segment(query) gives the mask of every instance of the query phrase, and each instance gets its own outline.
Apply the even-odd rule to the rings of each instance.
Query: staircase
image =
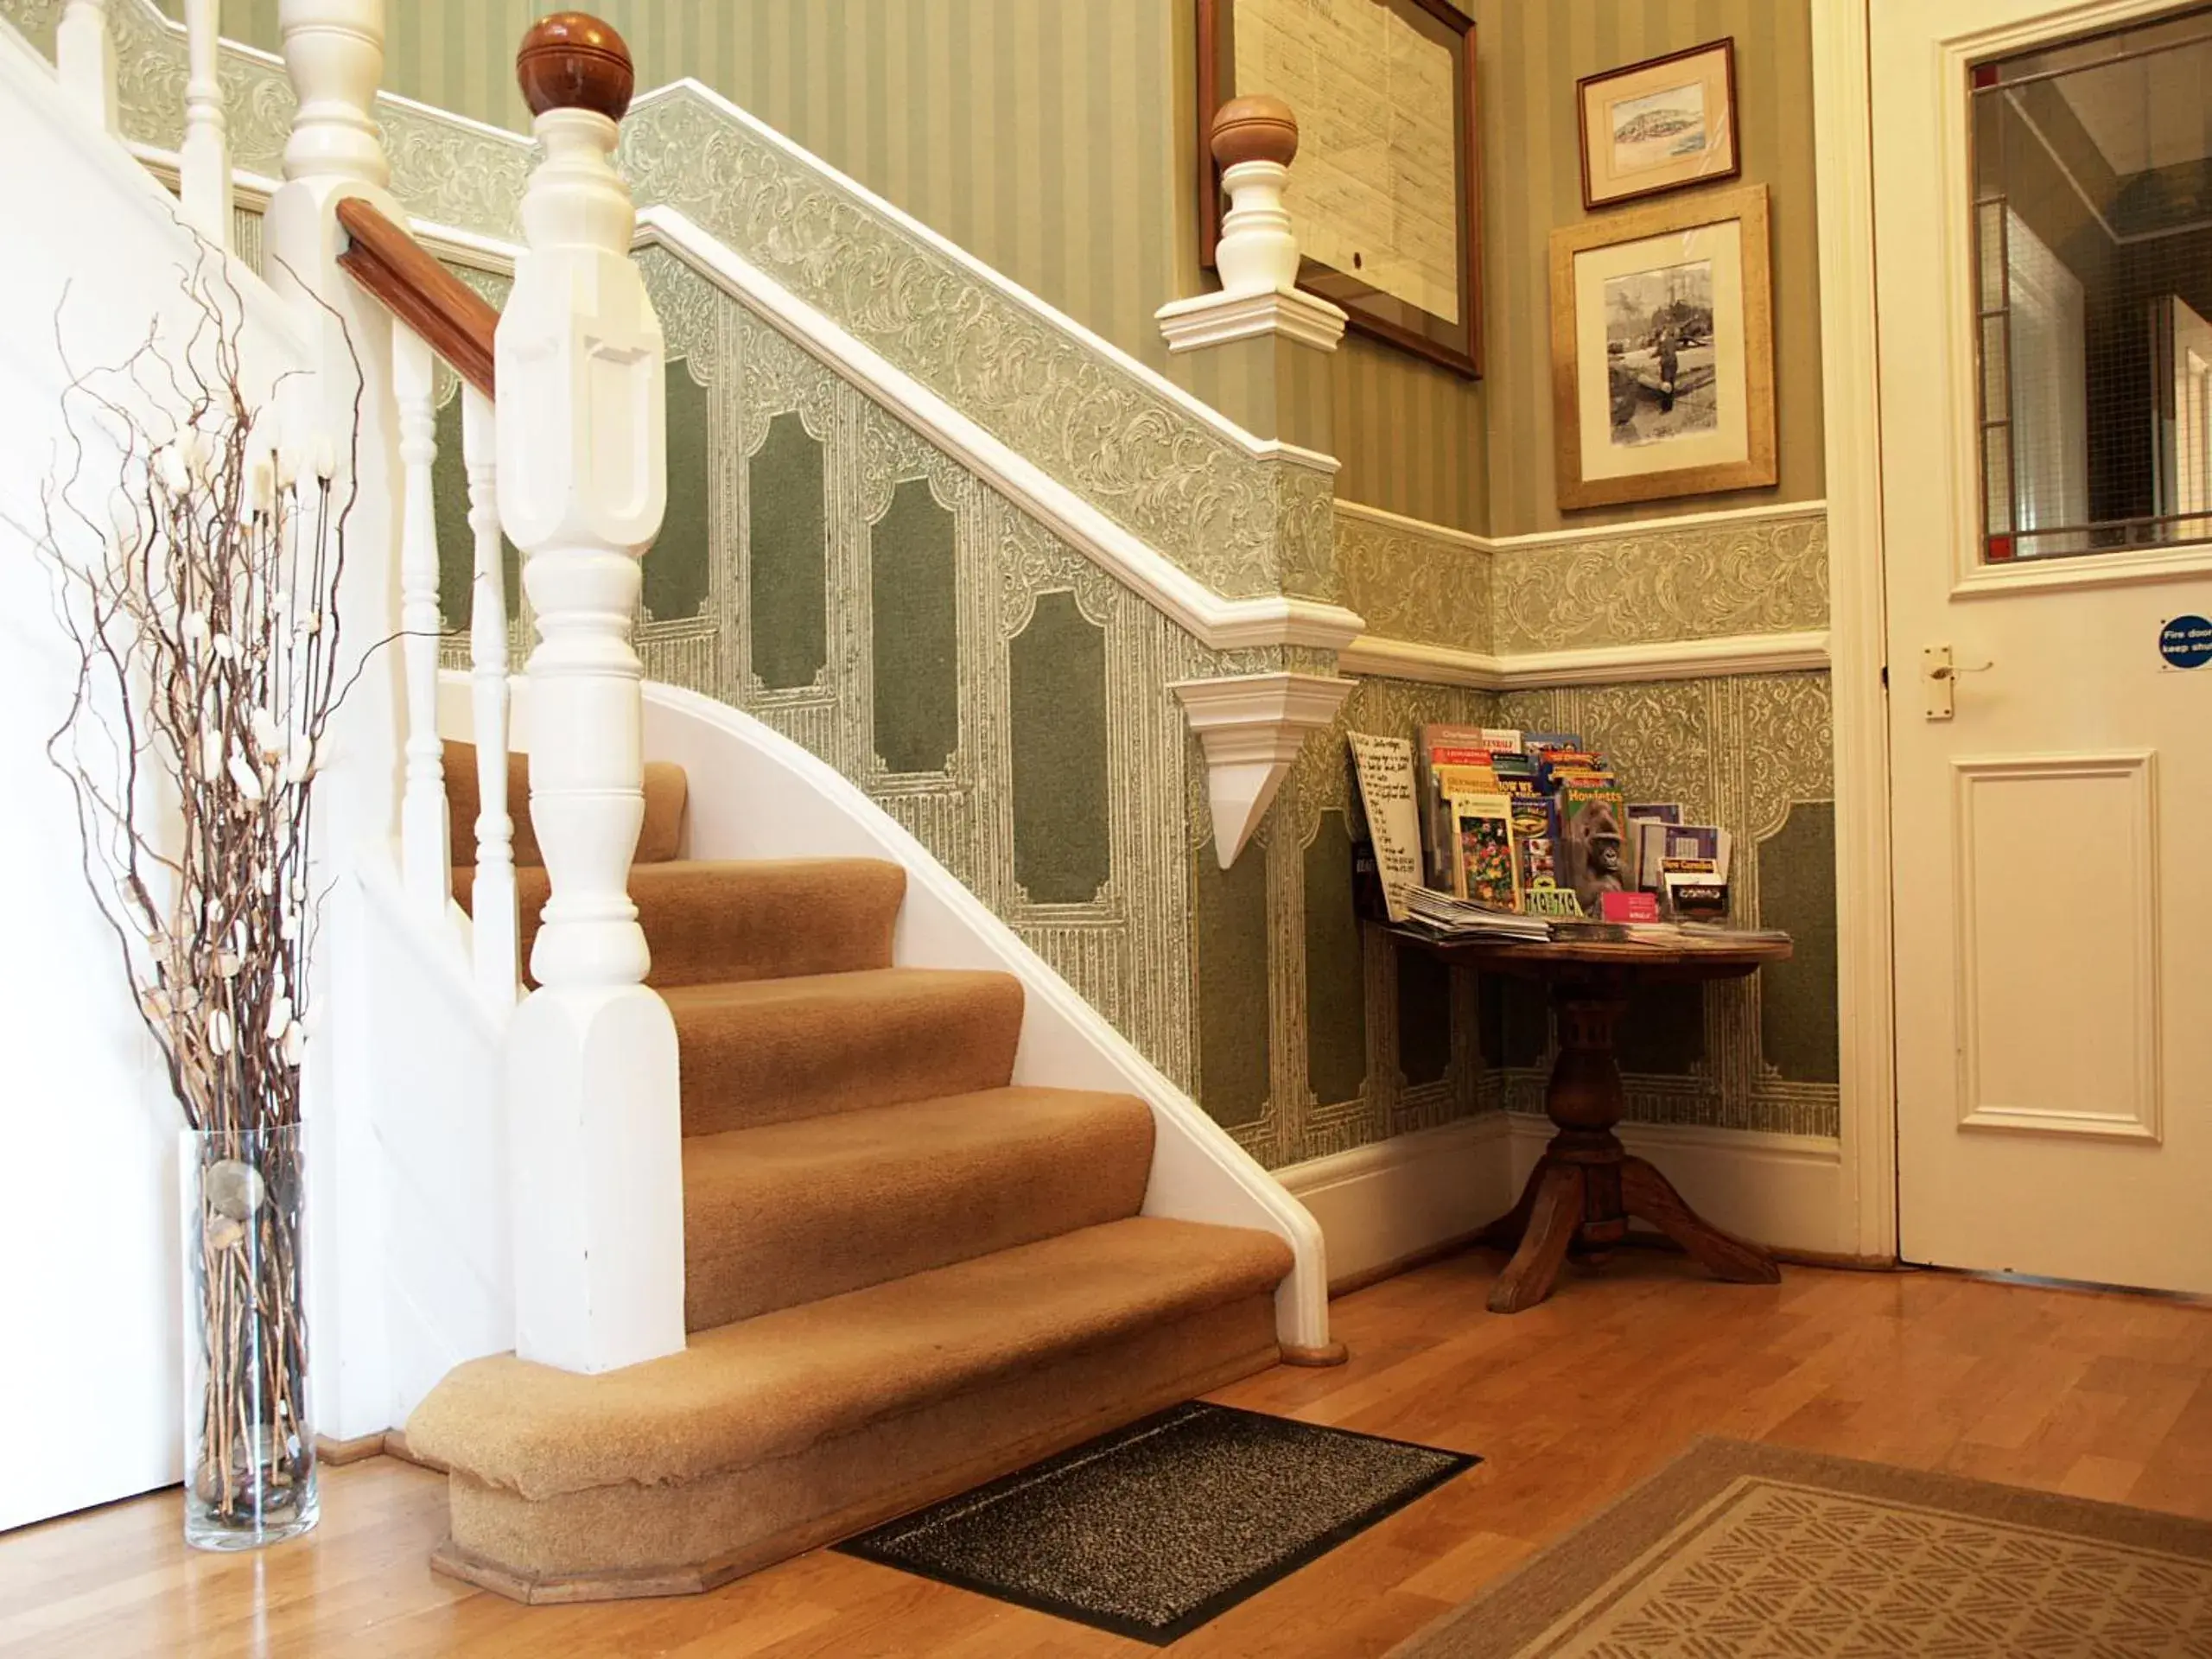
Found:
[[[645,767],[646,818],[629,883],[679,1035],[683,1147],[686,1351],[594,1376],[495,1356],[458,1366],[415,1411],[405,1429],[411,1454],[451,1471],[452,1539],[437,1560],[445,1571],[527,1600],[564,1600],[698,1590],[894,1516],[1274,1362],[1274,1293],[1293,1257],[1273,1234],[1141,1217],[1154,1147],[1152,1109],[1130,1095],[1012,1085],[1024,991],[1003,973],[894,967],[893,946],[907,880],[900,866],[868,858],[701,862],[681,858],[687,780],[678,766]],[[525,954],[549,889],[526,815],[526,758],[513,757],[510,787]],[[473,887],[475,757],[465,744],[447,746],[456,894],[466,905]]]

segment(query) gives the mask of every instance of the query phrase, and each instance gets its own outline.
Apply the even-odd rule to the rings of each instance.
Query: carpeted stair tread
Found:
[[[906,870],[896,863],[870,858],[674,861],[633,865],[628,884],[652,958],[648,982],[658,988],[841,973],[890,967],[893,936],[906,889]],[[550,887],[543,868],[520,868],[516,874],[523,962],[526,964]],[[454,871],[455,894],[466,907],[473,885],[473,873]]]
[[[689,782],[681,765],[648,760],[644,768],[645,813],[632,863],[665,862],[679,858]],[[474,866],[476,861],[475,821],[480,810],[476,747],[471,743],[450,740],[445,743],[443,760],[448,805],[452,860],[456,868]],[[507,808],[513,824],[513,862],[524,868],[543,864],[529,813],[528,755],[512,752],[508,757]]]
[[[696,1332],[1136,1215],[1144,1199],[1154,1141],[1151,1109],[1133,1096],[1058,1089],[1007,1087],[689,1138],[683,1145],[687,1326]]]
[[[674,987],[664,993],[679,1034],[684,1133],[700,1136],[790,1120],[1004,1087],[1011,1079],[1023,1019],[1024,996],[1019,980],[995,971],[892,967],[842,973]]]
[[[575,1375],[501,1355],[458,1365],[416,1408],[405,1430],[410,1451],[472,1481],[533,1499],[596,1488],[671,1485],[809,1451],[819,1442],[1212,1309],[1270,1292],[1293,1264],[1288,1247],[1273,1234],[1141,1217],[1106,1224],[695,1334],[683,1352],[597,1376]]]

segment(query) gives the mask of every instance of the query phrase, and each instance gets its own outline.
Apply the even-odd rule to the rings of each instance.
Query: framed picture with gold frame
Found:
[[[1478,378],[1481,370],[1476,25],[1452,0],[1197,0],[1198,219],[1202,264],[1211,268],[1225,203],[1210,147],[1211,118],[1234,96],[1269,93],[1289,104],[1301,130],[1287,200],[1302,254],[1300,286],[1344,308],[1351,328]]]
[[[1771,486],[1777,482],[1768,200],[1764,185],[1631,209],[1553,232],[1550,242],[1551,327],[1556,485],[1559,506],[1572,509]]]
[[[1583,203],[1587,210],[1700,183],[1724,181],[1739,175],[1732,38],[1724,38],[1673,54],[1582,78],[1577,84]]]

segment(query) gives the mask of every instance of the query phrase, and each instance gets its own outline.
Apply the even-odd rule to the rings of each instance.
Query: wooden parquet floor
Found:
[[[1629,1251],[1599,1275],[1571,1270],[1553,1301],[1512,1319],[1484,1310],[1496,1255],[1459,1255],[1339,1300],[1335,1317],[1354,1358],[1338,1370],[1274,1370],[1214,1396],[1230,1403],[1479,1452],[1485,1464],[1278,1584],[1170,1649],[1188,1656],[1377,1655],[1643,1478],[1700,1433],[1731,1434],[2212,1517],[2212,1306],[1921,1274],[1863,1274],[1792,1268],[1777,1288],[1712,1284],[1679,1258]],[[1083,1656],[1147,1653],[1145,1646],[821,1551],[699,1598],[531,1610],[432,1575],[424,1559],[443,1529],[443,1480],[383,1458],[326,1472],[323,1523],[308,1539],[247,1558],[196,1555],[181,1547],[175,1494],[157,1494],[0,1536],[0,1652],[18,1658],[118,1655],[509,1656],[540,1659],[586,1656]]]

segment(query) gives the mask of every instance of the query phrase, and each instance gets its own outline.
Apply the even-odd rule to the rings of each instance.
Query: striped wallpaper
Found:
[[[1824,493],[1809,7],[1807,0],[1482,0],[1477,10],[1483,99],[1489,533],[1506,535],[1772,501],[1817,499]],[[1588,219],[1581,207],[1574,83],[1579,77],[1728,35],[1735,41],[1743,183],[1766,183],[1771,213],[1779,488],[1560,515],[1554,495],[1548,328],[1548,236],[1553,228]]]
[[[633,52],[641,90],[690,75],[702,81],[1093,329],[1162,371],[1169,361],[1152,313],[1178,293],[1177,236],[1187,213],[1188,93],[1192,0],[583,0],[620,30]],[[532,19],[556,8],[555,0],[388,0],[385,89],[521,132],[530,126],[511,68],[514,48]],[[224,0],[223,34],[266,49],[276,49],[278,0]],[[161,0],[173,16],[182,0]]]
[[[1192,359],[1169,359],[1152,315],[1161,302],[1202,289],[1191,181],[1195,167],[1194,0],[592,0],[632,44],[643,87],[694,74],[1126,350],[1198,390]],[[1333,413],[1341,497],[1452,526],[1503,535],[1557,528],[1549,405],[1548,234],[1581,218],[1573,87],[1577,76],[1727,35],[1736,41],[1745,180],[1769,185],[1773,219],[1780,488],[1576,514],[1578,524],[1822,493],[1808,0],[1462,0],[1477,16],[1482,111],[1486,380],[1478,385],[1395,350],[1351,337],[1338,359]],[[515,41],[551,0],[390,0],[385,85],[393,91],[519,130],[528,124],[509,67]],[[227,0],[225,34],[275,48],[277,0]]]

